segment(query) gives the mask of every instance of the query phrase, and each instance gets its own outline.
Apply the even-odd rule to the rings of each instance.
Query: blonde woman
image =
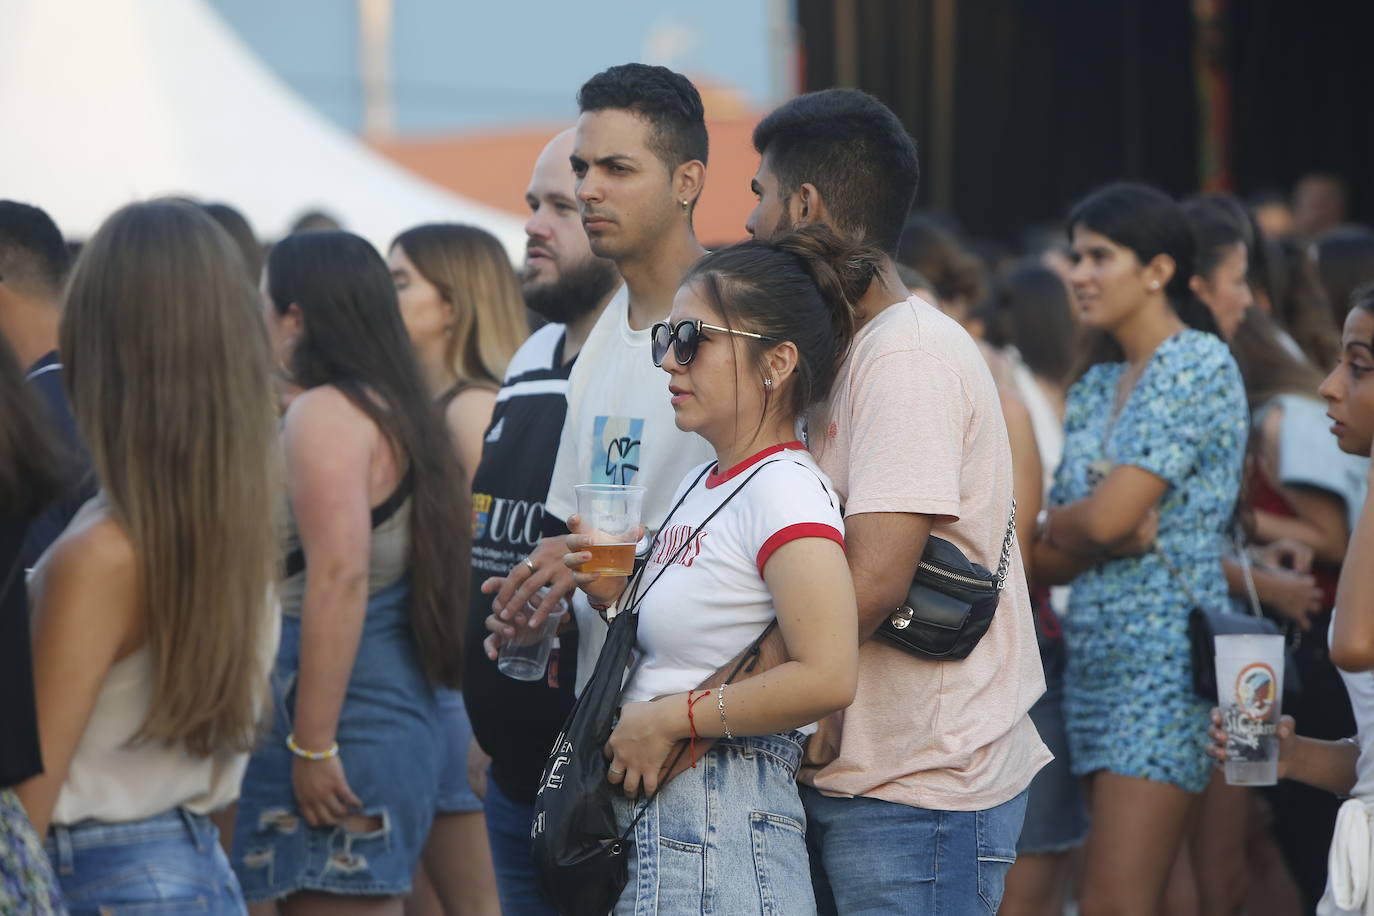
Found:
[[[395,238],[387,261],[397,290],[403,320],[418,357],[426,383],[443,410],[463,468],[469,478],[479,462],[483,438],[510,359],[530,333],[519,282],[504,248],[493,235],[477,227],[455,224],[429,224],[412,228]]]
[[[177,201],[129,205],[112,216],[85,247],[72,276],[59,333],[72,409],[98,478],[100,490],[41,559],[33,575],[35,683],[44,772],[19,785],[18,794],[47,849],[71,912],[243,912],[242,896],[206,814],[233,801],[257,733],[279,630],[271,589],[278,561],[274,512],[278,488],[269,349],[260,310],[230,238],[197,208]]]
[[[427,224],[405,231],[391,244],[388,262],[406,328],[430,391],[442,410],[468,484],[480,460],[484,440],[507,365],[529,333],[518,279],[499,240],[483,229],[459,224]],[[446,690],[439,692],[445,747],[436,817],[423,855],[425,868],[418,874],[412,912],[457,915],[499,912],[495,877],[487,839],[482,800],[469,782],[469,761],[484,780],[486,760],[474,745],[471,725],[460,693]]]

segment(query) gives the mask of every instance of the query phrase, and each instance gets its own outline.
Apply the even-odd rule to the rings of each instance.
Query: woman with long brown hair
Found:
[[[80,913],[160,904],[159,912],[242,913],[243,901],[206,814],[234,800],[264,707],[270,666],[279,631],[271,593],[277,562],[274,514],[278,489],[269,351],[257,301],[228,236],[194,205],[164,201],[130,205],[113,215],[86,245],[69,284],[60,331],[66,385],[101,488],[34,569],[34,667],[44,772],[20,785],[19,794],[54,863],[69,907]]]
[[[391,245],[388,261],[405,325],[430,392],[440,407],[468,484],[475,472],[507,365],[529,332],[518,279],[500,242],[484,229],[460,224],[425,224],[402,232]],[[468,776],[474,770],[483,774],[489,761],[476,744],[461,693],[442,689],[438,699],[445,736],[438,805],[408,913],[480,914],[498,912],[499,904],[482,803]]]
[[[276,898],[283,913],[399,912],[434,812],[442,737],[434,687],[460,684],[469,531],[461,479],[447,434],[408,341],[386,264],[365,240],[341,231],[290,236],[273,247],[264,276],[264,303],[274,350],[295,393],[283,418],[290,525],[282,591],[283,632],[273,682],[276,707],[272,733],[251,759],[238,812],[232,861],[249,899]]]

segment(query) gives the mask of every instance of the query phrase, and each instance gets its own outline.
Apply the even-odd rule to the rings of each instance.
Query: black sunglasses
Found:
[[[661,367],[671,345],[679,365],[687,365],[694,359],[700,341],[711,339],[702,332],[709,330],[772,342],[775,338],[751,332],[727,328],[706,323],[699,319],[681,321],[675,326],[665,321],[656,322],[651,329],[651,352],[654,366]]]

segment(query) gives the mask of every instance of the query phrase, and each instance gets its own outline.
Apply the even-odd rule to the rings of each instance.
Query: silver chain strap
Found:
[[[1010,566],[1012,548],[1015,531],[1016,503],[1014,497],[1011,502],[1011,507],[1006,532],[1002,546],[999,564],[996,574],[998,591],[1004,589]]]

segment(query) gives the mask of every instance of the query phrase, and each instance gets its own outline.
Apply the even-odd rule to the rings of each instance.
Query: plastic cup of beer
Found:
[[[609,576],[629,576],[633,571],[636,545],[642,535],[641,516],[645,489],[639,486],[608,484],[585,484],[575,486],[577,512],[580,517],[583,533],[591,536],[592,544],[584,550],[592,556],[578,571]]]
[[[1281,713],[1282,682],[1285,654],[1283,637],[1279,635],[1240,634],[1215,636],[1218,697],[1224,728],[1227,734],[1225,776],[1227,784],[1241,786],[1276,785],[1279,750],[1277,728]]]
[[[560,609],[549,615],[539,627],[531,627],[525,622],[515,624],[515,635],[503,643],[499,651],[497,666],[501,673],[518,680],[527,681],[537,681],[544,677],[558,629],[566,614],[566,609]],[[542,589],[527,606],[527,613],[531,613],[538,605],[547,589]]]

